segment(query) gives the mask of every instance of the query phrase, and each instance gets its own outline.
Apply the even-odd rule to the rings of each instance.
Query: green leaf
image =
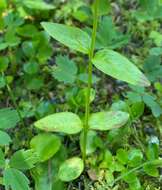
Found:
[[[108,14],[111,9],[111,5],[109,0],[99,0],[98,9],[98,15],[100,16]],[[92,9],[93,7],[93,12],[94,10],[94,3]]]
[[[11,108],[2,108],[4,109],[0,109],[0,129],[7,129],[15,127],[16,125],[19,121],[19,117],[16,110],[12,110]]]
[[[6,43],[0,43],[0,51],[1,51],[7,48],[8,46],[8,44]]]
[[[108,130],[121,127],[122,126],[127,122],[129,118],[129,114],[125,112],[117,111],[118,112],[112,111],[108,112],[99,112],[91,114],[90,118],[89,119],[89,125],[90,129],[105,131]]]
[[[39,161],[38,156],[34,151],[35,150],[22,150],[24,149],[20,150],[14,153],[11,158],[9,164],[11,167],[22,170],[25,170],[33,168],[38,161]]]
[[[143,155],[140,149],[134,149],[136,148],[132,149],[131,149],[128,154],[128,165],[131,167],[135,167],[141,164],[143,157]]]
[[[62,112],[60,113],[56,113],[43,118],[33,124],[36,126],[36,127],[42,130],[53,132],[60,132],[68,134],[74,134],[78,133],[82,130],[83,126],[82,122],[79,117],[79,116],[73,113],[69,112]]]
[[[2,150],[0,148],[0,169],[3,169],[5,166],[5,156]]]
[[[100,21],[98,25],[98,28],[96,38],[96,43],[95,48],[98,49],[108,48],[113,49],[120,48],[122,47],[129,42],[130,36],[129,34],[124,35],[119,31],[118,30],[114,24],[113,21],[112,17],[108,16],[103,16]],[[86,31],[90,34],[92,34],[92,29],[86,27]],[[110,29],[111,27],[111,31]]]
[[[27,177],[21,172],[18,170],[13,168],[9,168],[5,170],[4,173],[3,181],[6,189],[10,189],[11,187],[11,190],[30,190],[29,185],[29,181]]]
[[[7,68],[9,63],[9,59],[5,56],[1,56],[0,59],[0,72],[4,72]]]
[[[88,34],[80,29],[75,27],[68,26],[61,24],[46,22],[42,22],[43,29],[44,28],[47,32],[48,34],[58,41],[62,43],[66,46],[67,46],[72,49],[83,53],[88,54],[89,52],[91,40]]]
[[[154,177],[158,177],[159,176],[159,172],[156,166],[149,164],[147,166],[146,164],[143,168],[147,175]]]
[[[0,131],[0,146],[4,146],[9,145],[11,141],[12,141],[10,137],[6,132]]]
[[[58,81],[71,84],[74,83],[74,82],[76,78],[77,70],[78,70],[76,65],[74,61],[70,60],[67,56],[61,56],[61,55],[56,57],[56,62],[57,66],[52,67],[52,73],[53,77],[57,79]]]
[[[143,68],[146,74],[146,75],[151,82],[154,82],[161,79],[162,77],[162,72],[161,57],[159,56],[152,55],[148,57],[145,61]]]
[[[126,150],[122,149],[118,149],[117,151],[117,155],[116,156],[119,162],[123,164],[126,164],[128,160],[128,152]]]
[[[25,37],[29,37],[30,38],[31,37],[32,39],[33,36],[38,34],[38,31],[35,25],[30,24],[26,24],[21,27],[17,29],[17,33],[22,36]]]
[[[147,148],[146,151],[146,155],[148,160],[153,160],[158,159],[160,151],[159,153],[159,145],[155,143],[150,143]]]
[[[97,137],[97,133],[94,131],[89,130],[87,134],[87,138],[86,153],[87,155],[92,154],[94,151],[95,153],[95,151],[97,147],[95,141]],[[83,145],[84,139],[84,135],[85,134],[81,133],[80,138],[80,147],[83,153]]]
[[[56,152],[60,149],[61,143],[60,139],[56,135],[47,133],[42,133],[44,134],[40,134],[32,138],[31,142],[30,143],[30,147],[36,151],[39,157],[41,162],[43,162],[49,159],[56,154]]]
[[[53,5],[45,3],[46,2],[40,1],[38,1],[34,0],[36,1],[30,0],[23,0],[23,2],[24,6],[25,6],[30,9],[39,10],[51,10],[55,8]]]
[[[146,105],[150,108],[152,112],[155,117],[160,117],[158,116],[162,115],[162,109],[160,105],[156,102],[154,97],[148,94],[146,94],[143,96],[143,100]]]
[[[33,61],[30,62],[26,64],[25,63],[23,67],[25,72],[32,75],[32,74],[36,74],[39,70],[39,66],[37,62]]]
[[[73,157],[73,158],[67,160],[61,165],[59,170],[59,174],[58,174],[60,179],[63,181],[67,181],[65,182],[71,181],[79,177],[83,171],[84,167],[84,165],[83,160],[77,157]]]
[[[114,51],[106,49],[105,49],[98,52],[97,52],[92,60],[93,63],[98,69],[106,74],[111,76],[115,78],[126,82],[134,85],[143,86],[149,86],[150,84],[150,83],[147,79],[137,67],[133,64],[125,57],[118,53]]]

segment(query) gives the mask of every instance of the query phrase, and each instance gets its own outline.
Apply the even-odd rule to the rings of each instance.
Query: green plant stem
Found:
[[[135,172],[144,167],[145,166],[150,165],[148,164],[155,165],[161,165],[162,164],[162,160],[161,159],[158,159],[154,160],[148,161],[140,165],[139,166],[132,169],[120,176],[113,181],[113,185],[116,185],[114,184],[121,180],[125,177],[133,172]]]
[[[2,76],[4,77],[7,89],[10,97],[17,112],[23,127],[25,127],[25,125],[23,119],[23,118],[20,111],[18,106],[16,102],[16,100],[11,88],[10,87],[7,82],[4,72],[2,72]]]
[[[92,59],[94,55],[95,46],[96,36],[97,29],[98,17],[98,8],[99,0],[95,0],[94,12],[93,21],[93,28],[92,32],[91,45],[89,54],[88,71],[88,79],[87,94],[86,98],[85,115],[85,120],[84,133],[83,150],[83,159],[85,163],[86,157],[86,153],[87,137],[88,130],[89,128],[88,123],[90,112],[90,97],[91,93],[92,79],[92,71],[93,67],[92,63]]]

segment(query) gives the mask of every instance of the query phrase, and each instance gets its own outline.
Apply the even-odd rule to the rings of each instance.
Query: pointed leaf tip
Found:
[[[83,52],[81,53],[88,54],[89,52],[91,41],[90,36],[85,32],[79,28],[71,26],[69,26],[62,24],[47,22],[41,22],[42,27],[43,27],[48,34],[56,40],[68,47],[76,51]]]
[[[95,55],[92,61],[93,63],[96,67],[98,69],[104,73],[117,79],[120,80],[124,81],[133,85],[140,86],[150,86],[150,83],[143,73],[131,62],[125,57],[117,52],[108,49],[105,49],[98,51]]]

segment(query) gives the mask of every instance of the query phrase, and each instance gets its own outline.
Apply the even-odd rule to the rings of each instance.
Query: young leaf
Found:
[[[67,181],[65,182],[71,181],[79,177],[83,171],[84,167],[84,165],[83,160],[77,157],[73,157],[73,158],[67,160],[61,165],[59,170],[59,174],[58,174],[60,179],[63,181]]]
[[[131,167],[135,167],[141,164],[143,157],[143,155],[140,149],[134,149],[136,148],[132,149],[131,149],[128,154],[128,165]]]
[[[98,51],[92,61],[93,63],[98,69],[106,74],[111,76],[115,78],[126,82],[134,85],[141,86],[149,86],[150,84],[150,83],[147,79],[137,67],[133,64],[125,57],[118,53],[112,50],[104,49],[105,50]]]
[[[78,70],[76,64],[66,56],[61,56],[61,55],[56,57],[56,62],[57,66],[52,68],[52,73],[53,77],[57,79],[58,81],[71,84],[74,83],[74,82],[76,78],[77,70]]]
[[[30,9],[39,10],[49,10],[54,9],[54,6],[50,4],[48,4],[42,1],[38,1],[28,0],[23,0],[23,2],[24,6],[25,6]]]
[[[0,129],[7,129],[15,127],[16,125],[19,121],[19,117],[16,110],[12,110],[11,108],[2,108],[4,109],[0,109]]]
[[[121,149],[121,148],[117,150],[117,152],[116,156],[118,161],[124,165],[127,163],[128,159],[128,153],[125,149]]]
[[[34,125],[38,128],[42,130],[53,132],[60,132],[68,134],[74,134],[78,133],[82,130],[83,126],[82,122],[79,117],[79,116],[73,113],[69,112],[62,112],[60,113],[56,113],[43,118],[34,123]]]
[[[51,158],[59,149],[61,145],[61,141],[60,140],[56,135],[47,133],[43,133],[45,134],[40,134],[32,138],[31,142],[30,143],[30,147],[36,151],[39,157],[41,162],[43,162]]]
[[[4,173],[3,181],[6,189],[10,189],[11,187],[11,190],[30,190],[29,185],[29,181],[27,177],[21,172],[18,170],[13,168],[9,168],[5,170]]]
[[[89,119],[89,125],[90,129],[105,131],[108,130],[121,127],[122,126],[127,122],[129,118],[129,114],[125,112],[118,111],[114,112],[116,111],[112,111],[108,112],[100,112],[91,114],[90,118]]]
[[[6,132],[0,131],[0,146],[2,146],[9,145],[11,141],[12,141],[10,137]]]
[[[25,170],[33,168],[38,161],[39,161],[38,156],[34,151],[35,150],[20,150],[16,152],[12,155],[12,156],[10,160],[9,165],[14,168],[22,170]]]
[[[89,52],[91,40],[88,34],[80,29],[75,27],[68,26],[61,24],[46,22],[42,22],[43,29],[44,28],[47,32],[48,34],[58,41],[62,43],[66,46],[67,46],[72,49],[83,53],[86,54],[90,53]]]

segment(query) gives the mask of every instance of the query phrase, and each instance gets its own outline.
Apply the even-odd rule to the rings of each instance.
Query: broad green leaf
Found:
[[[89,130],[87,134],[87,138],[86,153],[87,155],[91,154],[95,151],[97,147],[95,141],[95,140],[97,137],[97,133],[94,131]],[[84,135],[85,134],[81,133],[80,138],[80,147],[83,153],[83,145],[84,139]]]
[[[9,163],[10,166],[17,169],[24,170],[30,169],[34,167],[37,162],[39,161],[38,156],[34,150],[20,150],[16,152],[12,155],[12,156]]]
[[[5,156],[2,150],[0,148],[0,169],[3,169],[5,166]]]
[[[36,151],[41,161],[42,162],[43,162],[49,159],[60,149],[61,143],[60,139],[56,135],[47,133],[42,133],[44,134],[40,134],[32,138],[31,142],[30,143],[30,147]]]
[[[118,111],[114,112],[116,111],[111,111],[107,112],[99,112],[91,114],[90,118],[89,119],[89,125],[90,129],[105,131],[108,130],[121,127],[122,126],[127,122],[129,118],[129,114],[125,112]]]
[[[82,122],[79,117],[79,116],[73,113],[69,112],[62,112],[60,113],[56,113],[43,118],[34,123],[35,126],[40,129],[45,131],[54,132],[60,132],[68,134],[74,134],[78,133],[82,130],[83,126]]]
[[[118,53],[112,50],[105,49],[97,52],[92,60],[93,63],[98,69],[106,74],[111,76],[115,78],[126,82],[134,85],[141,86],[149,86],[150,84],[150,83],[147,79],[137,67],[133,64],[125,57]]]
[[[6,189],[10,189],[11,187],[11,190],[30,190],[29,185],[29,181],[27,177],[21,172],[18,170],[13,168],[9,168],[5,170],[4,173],[3,181]]]
[[[79,177],[83,171],[84,167],[84,165],[83,160],[77,157],[72,157],[74,158],[71,158],[67,160],[60,166],[59,172],[58,176],[59,174],[59,178],[63,181],[67,181],[65,182],[71,181]]]
[[[36,1],[30,0],[23,0],[23,2],[24,6],[25,6],[30,9],[39,10],[50,10],[55,8],[53,5],[45,3],[44,1],[38,1],[34,0]]]
[[[19,117],[16,110],[12,110],[11,108],[2,108],[4,109],[0,109],[0,129],[7,129],[15,127],[16,125],[19,121]]]
[[[91,40],[88,34],[80,29],[75,27],[69,26],[68,26],[61,24],[46,22],[42,22],[43,29],[44,28],[47,32],[48,34],[58,41],[72,49],[83,53],[88,54],[89,52]]]
[[[8,145],[9,145],[11,141],[12,141],[10,137],[6,132],[0,131],[0,144],[1,146]]]
[[[69,83],[70,84],[74,83],[74,82],[76,79],[77,70],[78,70],[75,62],[71,60],[66,56],[62,56],[60,55],[56,57],[56,62],[57,66],[53,66],[52,69],[52,76],[56,79],[61,82],[64,82],[65,84]]]

